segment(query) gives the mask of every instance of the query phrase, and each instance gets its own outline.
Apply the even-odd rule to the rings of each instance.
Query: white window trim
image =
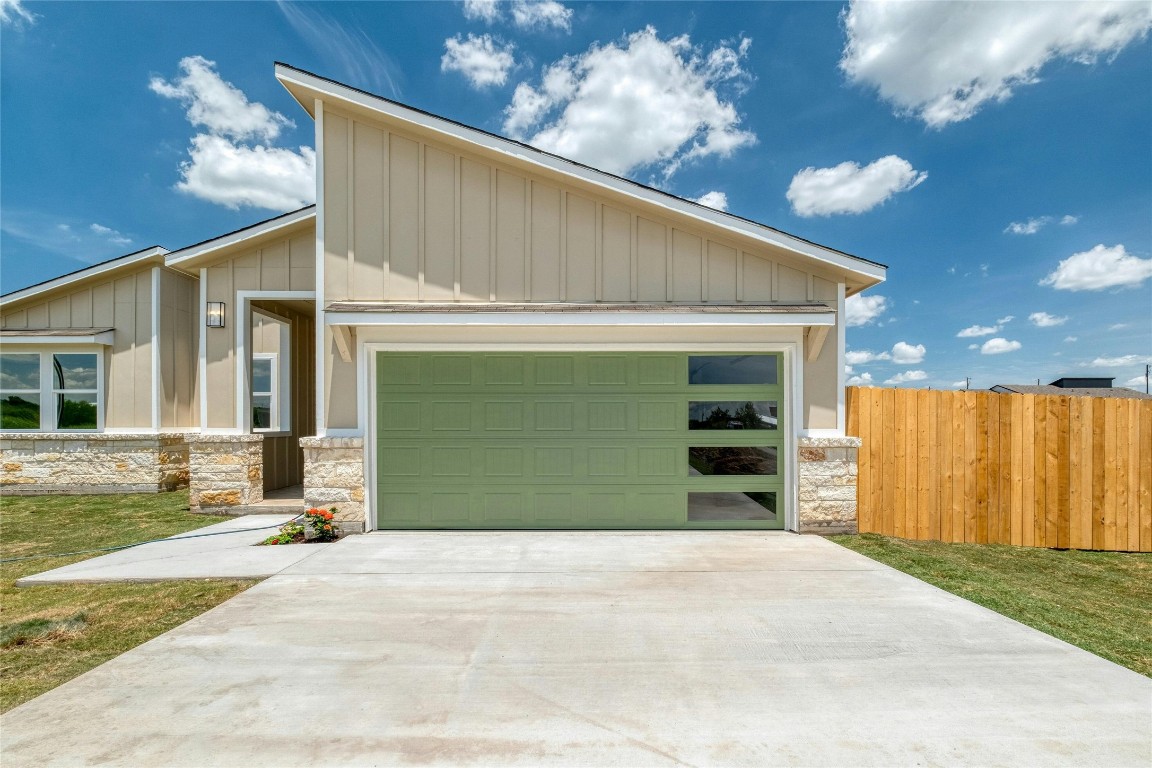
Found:
[[[106,387],[104,359],[104,349],[102,345],[92,344],[74,346],[53,344],[41,349],[18,349],[7,354],[39,354],[40,390],[28,390],[4,389],[3,395],[24,393],[28,394],[37,393],[40,398],[40,427],[36,429],[4,429],[3,432],[35,434],[43,433],[60,434],[93,434],[105,432],[105,393]],[[68,389],[58,390],[54,385],[51,359],[54,354],[91,354],[96,356],[96,372],[97,386],[95,390]],[[55,398],[60,393],[96,394],[97,424],[96,429],[59,429],[55,428]]]

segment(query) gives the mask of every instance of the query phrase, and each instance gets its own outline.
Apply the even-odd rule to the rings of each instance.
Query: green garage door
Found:
[[[778,354],[536,353],[377,353],[377,527],[386,529],[783,528],[786,413]]]

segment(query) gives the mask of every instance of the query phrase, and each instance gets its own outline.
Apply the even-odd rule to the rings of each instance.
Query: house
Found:
[[[345,528],[751,528],[825,531],[854,530],[856,439],[845,436],[844,355],[845,299],[883,281],[886,267],[289,66],[276,64],[276,77],[316,122],[317,204],[178,250],[148,249],[7,295],[0,302],[3,486],[6,493],[160,490],[189,485],[193,509],[219,512],[259,503],[267,491],[300,485],[306,504],[336,508]]]
[[[999,384],[989,388],[994,392],[1005,394],[1062,395],[1140,399],[1152,399],[1152,396],[1133,389],[1113,386],[1114,379],[1101,377],[1062,377],[1046,385]]]

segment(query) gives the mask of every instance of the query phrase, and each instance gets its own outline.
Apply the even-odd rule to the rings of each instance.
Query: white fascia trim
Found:
[[[160,303],[161,281],[161,266],[153,266],[151,280],[151,338],[150,342],[152,381],[151,392],[151,426],[153,430],[159,430],[161,422],[161,379],[160,330],[161,308]]]
[[[861,261],[789,235],[706,208],[633,185],[602,172],[533,150],[517,143],[400,106],[308,74],[277,65],[276,76],[281,83],[291,83],[393,118],[415,124],[430,131],[473,143],[523,162],[575,177],[599,187],[673,211],[677,214],[718,226],[768,244],[832,265],[868,280],[883,281],[886,275],[885,267]]]
[[[167,254],[168,250],[162,247],[154,247],[136,254],[132,254],[101,264],[37,285],[9,294],[0,299],[0,306],[23,300],[45,292],[51,291],[70,283],[92,277]]]
[[[110,330],[90,335],[62,336],[6,336],[0,337],[0,345],[6,346],[14,344],[43,345],[71,345],[94,344],[109,346],[113,345],[115,330]]]
[[[837,317],[843,319],[836,326],[836,353],[837,399],[837,430],[842,436],[846,429],[846,391],[845,387],[846,343],[846,315],[845,311],[846,287],[842,282],[837,284]]]
[[[517,313],[449,312],[397,312],[393,313],[329,312],[324,314],[324,323],[328,325],[371,326],[651,326],[800,326],[834,326],[836,317],[836,312],[771,314],[735,313],[698,313],[620,312],[604,313],[582,312],[531,312]]]
[[[209,253],[257,238],[273,234],[280,230],[291,227],[299,223],[316,217],[316,208],[309,208],[279,217],[271,220],[194,246],[171,252],[164,261],[167,267],[175,267]]]
[[[323,102],[317,98],[314,102],[315,146],[315,170],[316,196],[315,211],[317,215],[315,228],[314,285],[318,298],[315,303],[314,320],[314,377],[315,399],[314,430],[316,435],[322,437],[327,436],[326,412],[325,401],[327,397],[325,355],[327,329],[324,297],[326,289],[325,262],[325,197],[324,192],[325,170],[324,134],[325,128]]]

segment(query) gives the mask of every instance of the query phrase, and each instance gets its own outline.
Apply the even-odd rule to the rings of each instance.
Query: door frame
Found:
[[[783,530],[795,532],[798,528],[797,513],[798,502],[797,461],[797,434],[803,421],[802,402],[798,394],[803,392],[801,342],[725,343],[719,342],[671,343],[550,343],[488,342],[466,343],[403,342],[358,341],[356,353],[357,407],[359,426],[363,438],[365,531],[378,530],[376,515],[376,466],[375,462],[376,424],[376,354],[380,352],[522,352],[526,354],[544,352],[590,353],[601,352],[664,352],[721,354],[726,353],[780,353],[782,357],[784,394],[792,426],[784,435],[785,464],[784,493],[785,517]]]

